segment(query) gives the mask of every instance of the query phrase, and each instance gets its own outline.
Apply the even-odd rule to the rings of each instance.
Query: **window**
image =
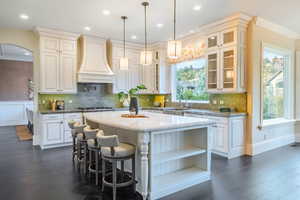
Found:
[[[291,95],[289,95],[289,82],[291,82],[289,75],[291,61],[291,54],[282,50],[276,49],[277,48],[264,47],[263,50],[262,76],[262,99],[263,103],[262,116],[264,121],[269,120],[274,120],[287,117],[287,110],[290,106],[288,102]]]
[[[173,101],[179,101],[183,100],[184,101],[195,102],[208,103],[209,96],[206,92],[206,70],[205,66],[206,62],[204,58],[191,61],[174,64],[173,68],[173,72],[172,79],[173,77],[172,98]]]

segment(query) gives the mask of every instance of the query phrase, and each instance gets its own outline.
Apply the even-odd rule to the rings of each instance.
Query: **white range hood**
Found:
[[[113,83],[114,74],[108,64],[107,59],[107,53],[106,40],[98,37],[90,36],[83,36],[80,38],[81,52],[81,63],[80,68],[78,72],[78,82],[85,83]]]

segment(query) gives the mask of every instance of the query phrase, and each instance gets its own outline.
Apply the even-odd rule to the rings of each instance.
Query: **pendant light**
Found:
[[[152,52],[150,51],[148,51],[147,46],[147,6],[149,6],[149,3],[147,2],[143,2],[142,5],[144,6],[145,16],[145,44],[144,51],[141,52],[140,59],[140,64],[145,66],[147,65],[151,65],[152,63]]]
[[[122,16],[121,18],[123,21],[123,57],[120,58],[120,70],[128,70],[128,64],[129,66],[128,57],[126,57],[125,46],[125,40],[126,36],[125,33],[126,35],[125,30],[125,22],[127,18],[127,16]]]
[[[174,21],[173,19],[174,25],[173,40],[168,41],[168,45],[167,52],[169,58],[172,59],[177,59],[181,56],[182,48],[182,42],[178,40],[176,40],[176,0],[174,0]]]

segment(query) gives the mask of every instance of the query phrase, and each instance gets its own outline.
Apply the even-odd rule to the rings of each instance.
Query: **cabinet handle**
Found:
[[[65,122],[62,121],[59,123],[63,124]]]

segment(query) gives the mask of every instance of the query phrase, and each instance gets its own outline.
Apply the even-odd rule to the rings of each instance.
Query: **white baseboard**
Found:
[[[300,133],[296,133],[295,136],[295,142],[300,143]]]
[[[253,144],[252,145],[252,149],[251,154],[252,156],[268,151],[284,146],[292,143],[295,142],[295,135],[293,134],[291,135],[278,137],[273,139],[268,140]]]

